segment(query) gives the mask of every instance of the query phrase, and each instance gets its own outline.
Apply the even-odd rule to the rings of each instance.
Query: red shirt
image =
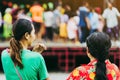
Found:
[[[81,66],[72,71],[68,78],[65,80],[94,80],[95,74],[95,65],[97,62],[97,60],[94,60],[92,61],[88,64],[87,65]],[[105,63],[106,63],[107,73],[108,80],[120,80],[120,72],[118,68],[115,64],[113,64],[108,60],[106,60]]]

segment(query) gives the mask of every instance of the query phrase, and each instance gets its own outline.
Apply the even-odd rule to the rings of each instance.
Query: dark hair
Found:
[[[10,49],[11,57],[13,61],[16,65],[20,66],[20,68],[23,68],[23,66],[21,58],[21,51],[22,47],[19,41],[23,38],[24,34],[27,32],[30,34],[32,30],[32,24],[29,20],[23,19],[18,19],[20,20],[16,20],[15,23],[14,23],[12,28],[13,36],[10,41]]]
[[[83,5],[90,4],[88,2],[84,0],[82,3]]]
[[[44,11],[50,11],[50,9],[48,5],[47,4],[47,9]]]
[[[71,11],[70,13],[69,11],[70,15],[69,13],[69,18],[71,18],[77,15],[76,13]]]
[[[108,80],[107,76],[106,75],[106,67],[105,60],[107,59],[109,52],[110,46],[111,48],[111,43],[110,39],[108,35],[102,32],[96,32],[92,34],[87,38],[87,41],[86,39],[88,49],[90,53],[93,57],[97,59],[96,69],[96,73],[95,80]]]
[[[109,3],[109,4],[113,5],[113,2],[112,1],[108,1],[107,4]]]

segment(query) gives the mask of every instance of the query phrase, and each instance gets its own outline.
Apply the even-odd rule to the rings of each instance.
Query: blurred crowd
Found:
[[[76,11],[73,11],[70,6],[66,4],[66,5],[63,6],[62,2],[60,1],[57,6],[53,5],[55,4],[51,2],[40,4],[39,2],[35,2],[31,5],[18,5],[14,3],[15,4],[11,5],[9,4],[7,8],[5,10],[3,15],[0,11],[0,15],[0,40],[9,40],[10,37],[12,37],[11,28],[12,30],[12,25],[16,19],[25,18],[33,22],[34,26],[36,31],[35,31],[37,39],[49,41],[55,41],[53,42],[60,41],[65,42],[69,41],[77,44],[84,43],[87,37],[88,36],[92,33],[97,31],[100,32],[105,32],[110,35],[111,40],[118,41],[119,39],[119,34],[118,17],[120,17],[120,14],[118,10],[113,6],[111,2],[109,2],[107,3],[107,7],[103,12],[100,7],[93,7],[87,2],[83,2],[83,5],[79,7]],[[6,5],[5,3],[2,4]]]

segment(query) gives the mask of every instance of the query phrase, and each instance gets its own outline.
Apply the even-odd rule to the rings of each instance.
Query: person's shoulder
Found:
[[[36,52],[29,50],[24,50],[22,51],[28,54],[27,56],[30,58],[42,59],[43,58],[41,54],[41,53]]]
[[[85,7],[83,6],[79,8],[79,10],[83,11],[87,11],[89,10]]]
[[[113,7],[113,11],[117,11],[116,12],[119,10],[115,7]]]
[[[48,11],[48,14],[53,15],[54,13],[52,11]]]
[[[95,18],[98,18],[100,16],[96,13],[94,13]]]
[[[111,66],[109,66],[108,70],[112,72],[110,73],[115,73],[117,78],[116,80],[120,80],[120,71],[118,67],[116,67],[118,66],[112,63]]]
[[[108,70],[114,70],[115,72],[119,72],[119,69],[116,64],[112,63],[108,60],[106,62],[107,66],[106,64]]]
[[[109,10],[111,9],[107,8],[103,10],[105,11],[103,12],[106,12],[111,11]]]
[[[7,50],[8,49],[4,49],[1,54],[1,60],[4,61],[9,58],[9,55],[7,54],[9,54]]]
[[[112,63],[112,66],[114,70],[118,72],[119,70],[119,69],[116,64]]]
[[[113,10],[117,10],[117,8],[115,7],[113,7]]]
[[[1,54],[3,56],[7,55],[7,49],[4,49]]]
[[[5,49],[1,52],[3,53],[7,51],[7,49]]]
[[[74,70],[76,70],[82,73],[86,73],[88,69],[90,66],[86,65],[82,65],[78,67]]]

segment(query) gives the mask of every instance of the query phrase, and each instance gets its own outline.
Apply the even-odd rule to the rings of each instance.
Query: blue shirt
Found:
[[[90,12],[88,17],[90,21],[90,25],[91,29],[98,29],[99,23],[99,19],[98,14],[94,12]]]
[[[87,17],[89,13],[87,8],[85,7],[81,7],[79,8],[80,14],[79,16],[80,18],[79,26],[82,27],[86,27],[87,25],[85,19],[85,17]]]

